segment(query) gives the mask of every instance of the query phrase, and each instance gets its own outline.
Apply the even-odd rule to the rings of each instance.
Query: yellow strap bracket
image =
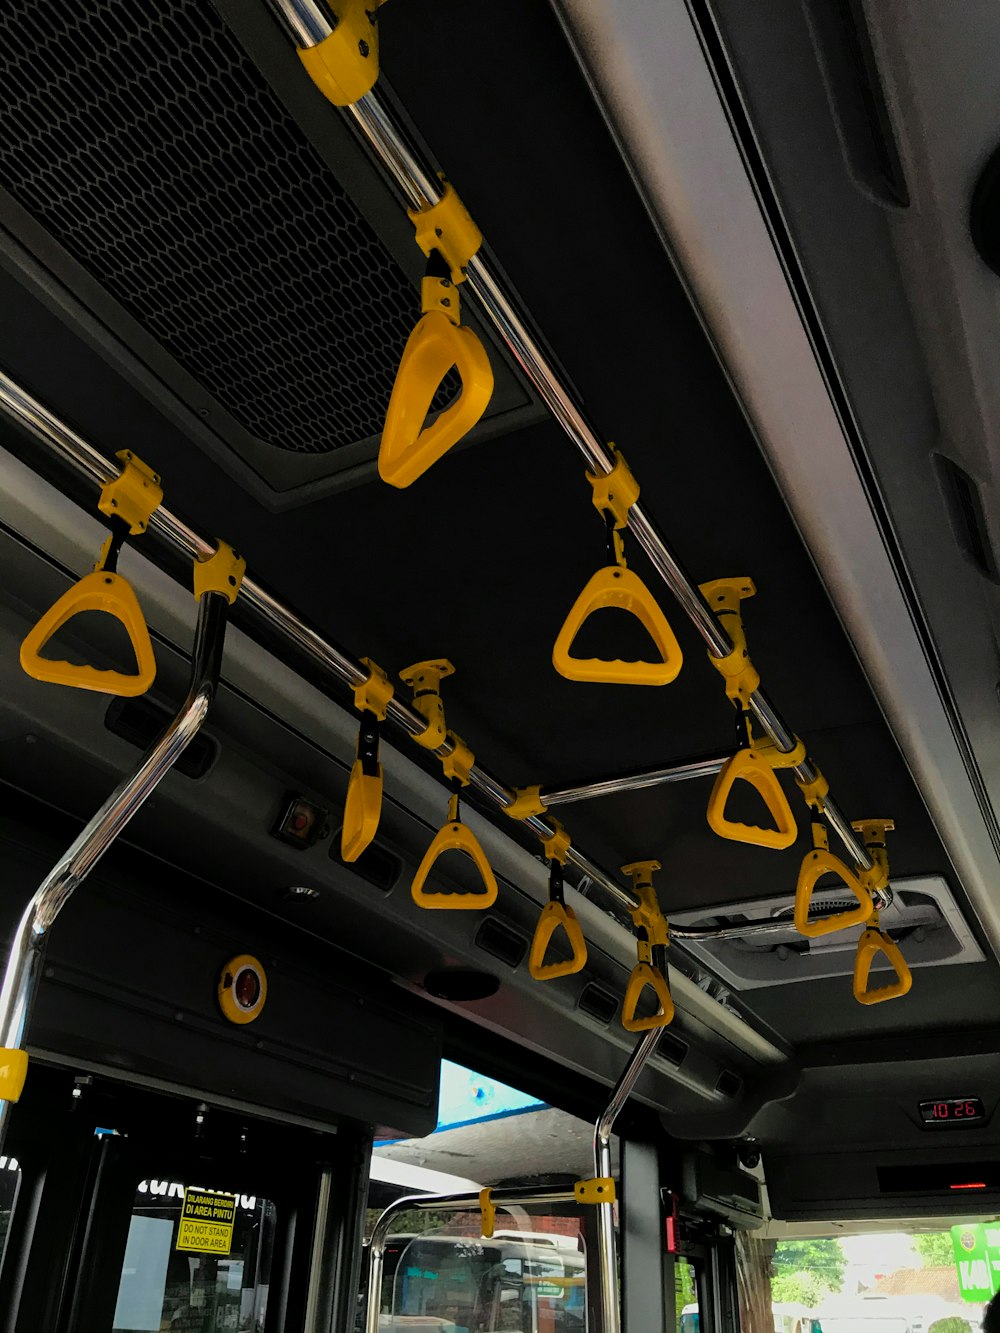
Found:
[[[734,646],[730,653],[720,658],[709,652],[709,660],[725,679],[727,696],[734,702],[746,707],[751,696],[760,685],[760,677],[749,657],[740,607],[741,601],[754,596],[757,590],[751,578],[744,578],[710,580],[700,585],[699,590],[712,611],[720,618],[725,617],[724,626]]]
[[[421,308],[424,315],[435,311],[441,313],[454,325],[460,325],[460,296],[458,287],[450,278],[431,275],[426,275],[421,282]]]
[[[400,679],[413,690],[413,707],[427,720],[427,728],[413,737],[414,742],[434,752],[444,744],[447,732],[443,702],[440,691],[440,682],[454,673],[455,669],[452,663],[446,659],[435,659],[416,663],[400,672]]]
[[[859,878],[869,892],[874,893],[885,889],[889,883],[889,869],[886,845],[886,834],[895,829],[894,821],[887,819],[865,819],[852,822],[852,829],[860,835],[873,861],[873,865],[870,869],[859,872]]]
[[[593,491],[593,502],[599,513],[613,518],[616,531],[625,528],[628,523],[628,512],[638,499],[640,492],[640,486],[630,469],[624,457],[613,443],[609,443],[608,447],[614,459],[614,465],[608,474],[586,474]]]
[[[415,227],[417,244],[428,259],[436,250],[450,267],[452,281],[457,284],[465,280],[467,266],[482,244],[482,234],[451,184],[442,175],[443,193],[438,203],[417,210],[408,210],[408,216]]]
[[[574,1196],[577,1203],[584,1205],[609,1204],[616,1201],[616,1185],[614,1179],[610,1177],[596,1177],[577,1181],[574,1185]]]
[[[369,674],[366,680],[353,688],[355,707],[359,712],[372,712],[380,722],[386,720],[388,705],[395,693],[394,688],[387,673],[378,664],[368,657],[364,657],[359,660],[368,670]]]
[[[655,946],[665,946],[669,944],[669,928],[667,920],[660,907],[657,894],[652,882],[652,875],[663,867],[656,859],[622,865],[621,872],[632,878],[632,890],[640,900],[639,906],[629,910],[635,929],[645,931],[645,939],[638,941],[639,961],[649,963],[652,959],[651,949]]]
[[[379,74],[379,45],[376,10],[383,0],[331,0],[329,7],[337,23],[331,34],[314,46],[299,49],[298,53],[303,66],[318,89],[332,104],[342,107],[352,105],[372,90]]]
[[[485,1239],[491,1239],[494,1235],[496,1216],[496,1208],[492,1200],[492,1191],[489,1187],[480,1191],[479,1200],[481,1215],[481,1237]]]
[[[19,1048],[0,1048],[0,1101],[15,1102],[19,1100],[26,1078],[29,1060],[27,1053]]]
[[[193,586],[195,599],[199,601],[208,591],[225,595],[232,605],[239,593],[246,568],[246,561],[226,542],[219,539],[216,550],[210,557],[195,560],[193,566]]]
[[[873,1005],[904,996],[909,992],[912,986],[912,974],[898,946],[889,935],[879,928],[878,912],[872,914],[868,927],[862,932],[857,948],[853,978],[853,996],[862,1005]],[[868,989],[871,968],[875,959],[881,952],[896,971],[896,982],[873,990]]]
[[[807,748],[805,742],[800,738],[796,737],[794,747],[788,751],[779,751],[771,738],[752,740],[752,744],[758,755],[762,759],[773,769],[790,769],[799,767],[805,760],[807,756]]]
[[[823,774],[817,769],[815,778],[809,782],[803,782],[797,779],[797,784],[808,806],[818,814],[822,814],[829,791],[829,783]]]
[[[492,906],[498,895],[497,881],[479,841],[468,827],[459,819],[459,798],[456,792],[449,802],[448,821],[439,831],[424,855],[411,884],[411,895],[416,905],[429,910],[482,910]],[[424,887],[436,861],[447,851],[462,851],[472,860],[478,871],[483,884],[483,891],[453,893],[431,892]]]
[[[813,849],[804,856],[798,877],[794,907],[794,926],[806,938],[818,938],[842,929],[865,923],[873,916],[873,900],[862,880],[839,858],[830,852],[828,836],[825,826],[816,819],[812,825]],[[820,878],[829,874],[835,874],[857,900],[857,906],[843,911],[820,917],[810,917],[810,908],[815,887]]]
[[[621,866],[622,873],[631,876],[633,891],[640,900],[639,905],[631,911],[633,923],[642,934],[637,936],[637,962],[630,975],[622,1005],[622,1024],[626,1031],[637,1033],[667,1026],[673,1020],[675,1008],[666,978],[666,949],[669,943],[669,927],[660,907],[652,879],[654,873],[662,868],[658,861],[648,860]],[[644,1018],[637,1018],[636,1013],[641,997],[648,986],[657,998],[657,1012]]]
[[[122,463],[121,474],[103,486],[97,508],[107,517],[120,519],[129,525],[129,533],[134,536],[144,534],[152,515],[162,502],[163,494],[160,476],[129,450],[122,450],[115,455]]]
[[[545,814],[547,808],[540,794],[541,790],[540,785],[537,784],[514,789],[514,799],[504,808],[504,812],[513,819],[521,820]]]
[[[442,757],[441,761],[444,774],[450,781],[459,783],[464,786],[470,782],[471,772],[475,762],[475,757],[471,749],[458,734],[453,731],[448,731],[446,737],[453,747],[449,754]]]
[[[566,864],[569,849],[571,845],[571,839],[561,822],[551,817],[549,821],[553,830],[547,838],[543,838],[543,849],[545,857],[549,862],[556,860],[561,866]]]

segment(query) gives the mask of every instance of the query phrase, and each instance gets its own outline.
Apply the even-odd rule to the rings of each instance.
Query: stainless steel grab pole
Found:
[[[210,591],[200,599],[193,651],[190,687],[179,712],[130,776],[120,783],[36,890],[22,914],[9,948],[0,989],[0,1048],[21,1049],[37,987],[48,932],[68,900],[177,761],[205,721],[218,688],[229,608],[227,597]],[[0,1149],[3,1143],[11,1102],[0,1100]]]
[[[639,790],[655,786],[716,776],[732,756],[730,752],[699,758],[559,788],[541,787],[541,797],[547,809],[629,791]]]
[[[444,1196],[420,1195],[400,1198],[386,1208],[376,1221],[369,1245],[368,1275],[364,1321],[366,1333],[379,1333],[380,1300],[384,1265],[385,1244],[391,1223],[397,1214],[413,1209],[441,1211],[479,1211],[480,1203],[478,1194]],[[540,1190],[535,1187],[497,1189],[491,1193],[491,1201],[495,1207],[509,1207],[548,1206],[574,1201],[574,1192],[558,1189]]]
[[[538,393],[593,472],[607,474],[614,463],[603,439],[552,365],[552,359],[483,249],[473,257],[467,268],[467,289],[472,292]],[[413,210],[438,203],[442,195],[441,182],[375,89],[353,105],[339,109],[394,182],[407,206]],[[640,501],[629,510],[629,526],[653,565],[703,639],[711,655],[721,659],[734,648],[729,637]],[[333,32],[333,23],[323,17],[316,0],[271,0],[272,7],[284,22],[296,46],[313,47]],[[759,688],[749,700],[750,711],[781,753],[795,749],[796,737],[765,694]],[[874,865],[870,855],[831,796],[826,798],[824,813],[851,861],[865,871]],[[818,771],[808,758],[792,770],[799,782],[814,782]]]
[[[614,1124],[633,1090],[646,1064],[655,1051],[664,1029],[658,1028],[645,1033],[634,1049],[604,1111],[596,1122],[594,1138],[594,1175],[599,1178],[612,1177],[611,1140]],[[620,1333],[621,1321],[617,1249],[615,1226],[614,1203],[597,1203],[598,1221],[598,1264],[601,1281],[601,1301],[602,1333]]]

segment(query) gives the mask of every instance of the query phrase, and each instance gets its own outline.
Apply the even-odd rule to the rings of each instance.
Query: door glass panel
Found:
[[[586,1259],[580,1218],[523,1213],[520,1208],[514,1216],[499,1211],[493,1238],[482,1238],[479,1212],[442,1215],[426,1212],[399,1219],[415,1227],[430,1224],[433,1229],[418,1236],[401,1231],[387,1237],[379,1328],[388,1333],[417,1329],[447,1330],[451,1333],[586,1333]]]
[[[133,1206],[112,1331],[117,1333],[263,1333],[276,1219],[275,1205],[264,1199],[153,1179],[139,1183]]]
[[[6,1243],[21,1178],[21,1174],[16,1158],[0,1156],[0,1266],[2,1266]]]
[[[694,1266],[686,1259],[679,1257],[675,1261],[675,1293],[676,1333],[700,1333],[700,1322],[697,1289],[697,1274]]]

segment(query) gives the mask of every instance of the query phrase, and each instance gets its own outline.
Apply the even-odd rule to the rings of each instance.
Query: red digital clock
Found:
[[[920,1101],[919,1106],[920,1117],[925,1125],[966,1125],[984,1121],[986,1117],[982,1100],[975,1097],[968,1098],[948,1098]]]

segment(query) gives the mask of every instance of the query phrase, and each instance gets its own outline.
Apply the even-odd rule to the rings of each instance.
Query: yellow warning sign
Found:
[[[214,1194],[187,1188],[185,1192],[175,1250],[229,1255],[231,1249],[235,1219],[236,1201],[235,1196]]]

